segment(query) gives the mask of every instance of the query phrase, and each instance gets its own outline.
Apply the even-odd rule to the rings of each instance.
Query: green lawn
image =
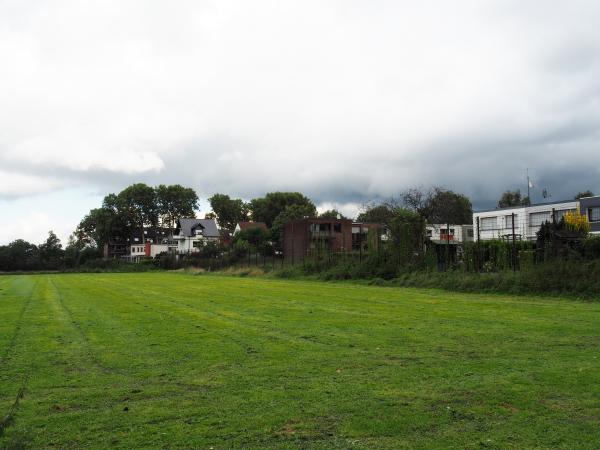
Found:
[[[0,392],[1,448],[238,448],[566,448],[600,448],[600,304],[565,300],[498,296],[310,282],[159,273],[139,274],[79,274],[0,277]]]

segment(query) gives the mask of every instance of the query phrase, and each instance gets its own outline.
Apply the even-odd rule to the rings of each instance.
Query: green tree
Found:
[[[501,196],[498,202],[498,207],[501,208],[523,206],[529,205],[529,197],[522,197],[520,190],[513,191],[507,190]]]
[[[234,244],[234,248],[240,249],[241,248],[253,251],[257,251],[262,254],[270,253],[271,245],[271,233],[267,230],[257,227],[242,230],[235,235],[233,240]]]
[[[594,196],[593,192],[590,190],[585,190],[587,191],[580,192],[574,197],[576,201],[577,200],[586,197],[590,197]]]
[[[199,205],[198,202],[198,197],[194,189],[184,187],[178,184],[172,185],[161,185],[156,188],[156,205],[161,224],[168,228],[173,229],[178,219],[186,217],[194,217]]]
[[[346,217],[337,210],[335,209],[330,209],[332,210],[327,210],[322,213],[321,213],[317,216],[320,218],[337,219],[338,217],[341,219],[346,219]]]
[[[159,211],[155,189],[143,183],[136,183],[126,188],[117,195],[116,200],[116,205],[119,216],[123,218],[125,223],[131,230],[136,229],[140,230],[143,243],[145,240],[143,230],[144,226],[158,226]]]
[[[84,246],[92,246],[101,250],[106,242],[115,234],[115,230],[122,231],[119,222],[118,212],[108,207],[104,206],[100,208],[92,209],[80,222],[75,232],[76,239],[81,242]]]
[[[212,210],[216,216],[216,220],[220,227],[224,228],[232,232],[235,228],[237,223],[248,220],[248,206],[242,199],[232,199],[229,195],[216,193],[211,197],[208,200],[211,206]]]
[[[265,222],[269,229],[273,226],[276,218],[285,210],[289,207],[298,206],[304,213],[307,217],[315,217],[317,213],[315,205],[309,198],[298,192],[273,192],[265,195],[265,197],[252,199],[250,205],[252,220]]]
[[[53,231],[49,231],[47,240],[38,247],[40,261],[43,266],[47,268],[55,268],[61,265],[64,254],[64,251],[60,240]]]
[[[41,268],[38,249],[37,246],[22,239],[18,239],[5,246],[0,246],[0,271],[35,270]]]
[[[394,217],[396,208],[398,208],[391,202],[386,203],[376,204],[372,203],[367,205],[363,207],[363,211],[357,216],[357,222],[368,223],[376,223],[387,224]]]
[[[273,241],[280,242],[283,235],[283,230],[285,225],[288,221],[306,218],[316,217],[316,208],[312,204],[293,204],[288,206],[282,211],[279,214],[274,220],[270,230]]]
[[[425,218],[417,212],[402,208],[395,208],[394,215],[388,222],[389,233],[390,239],[389,246],[397,261],[400,267],[410,267],[414,269],[423,262],[424,251],[425,227]]]
[[[429,223],[467,224],[472,223],[472,205],[469,199],[465,195],[458,193],[439,187],[434,187],[426,191],[420,188],[413,188],[403,193],[402,197],[405,206],[422,216]]]

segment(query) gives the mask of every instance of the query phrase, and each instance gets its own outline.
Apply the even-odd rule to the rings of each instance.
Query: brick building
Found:
[[[352,251],[352,220],[346,219],[312,218],[288,221],[285,225],[283,236],[283,254],[285,259],[291,262],[296,261],[301,261],[307,256],[330,252],[334,252]]]

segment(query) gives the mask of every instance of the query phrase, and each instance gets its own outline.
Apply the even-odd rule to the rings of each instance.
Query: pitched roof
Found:
[[[203,235],[207,237],[220,237],[220,234],[214,219],[203,219],[185,218],[181,218],[179,222],[180,235],[185,236],[193,236],[196,229],[201,228],[204,230]]]
[[[260,228],[266,230],[268,229],[265,222],[256,222],[246,221],[244,222],[239,222],[238,225],[241,231],[242,230],[243,230],[255,228]]]

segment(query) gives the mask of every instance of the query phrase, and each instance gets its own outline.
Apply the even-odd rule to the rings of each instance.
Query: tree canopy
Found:
[[[302,209],[295,209],[296,212],[302,210],[305,215],[309,217],[315,217],[317,213],[315,205],[309,198],[298,192],[274,192],[268,193],[263,197],[257,198],[250,201],[249,207],[251,211],[252,220],[265,222],[268,228],[272,227],[277,217],[289,207],[293,206],[297,206]]]
[[[336,209],[331,209],[323,212],[318,215],[319,218],[337,219],[338,217],[341,219],[348,219]]]
[[[425,218],[428,223],[468,224],[472,223],[472,205],[469,199],[465,195],[439,187],[434,187],[427,190],[419,188],[413,188],[406,191],[401,195],[405,206]]]
[[[160,185],[155,189],[157,208],[161,224],[168,228],[173,228],[178,219],[184,217],[193,217],[199,206],[198,196],[192,188],[187,188],[175,183],[175,185]]]
[[[248,221],[249,207],[242,199],[232,199],[229,195],[216,193],[208,199],[216,219],[220,227],[224,228],[232,232],[235,229],[237,222]]]
[[[136,230],[141,230],[145,227],[162,225],[171,229],[179,218],[190,216],[195,216],[195,211],[198,207],[198,196],[194,190],[180,185],[160,185],[155,188],[142,183],[138,183],[127,187],[117,194],[112,193],[105,196],[101,207],[93,209],[81,220],[75,232],[75,237],[85,245],[101,248],[112,237],[128,238]]]
[[[593,192],[590,190],[585,190],[587,191],[580,192],[573,198],[576,200],[586,197],[590,197],[594,196]]]
[[[512,207],[525,206],[529,205],[530,201],[529,202],[529,197],[522,197],[520,190],[513,191],[507,190],[501,196],[498,202],[498,207],[501,208]]]
[[[397,206],[390,202],[378,204],[372,203],[364,206],[362,212],[358,214],[357,219],[358,222],[369,223],[377,223],[388,224],[394,217]]]

